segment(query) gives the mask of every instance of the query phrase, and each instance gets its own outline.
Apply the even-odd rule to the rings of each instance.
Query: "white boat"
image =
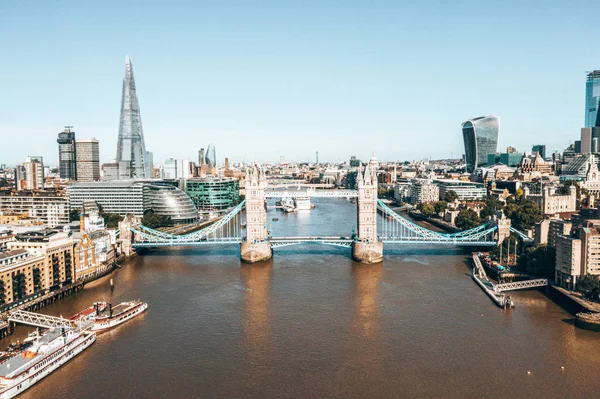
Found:
[[[308,197],[298,197],[294,199],[295,204],[295,208],[299,211],[306,210],[310,210],[314,208],[315,207],[311,204],[310,197],[306,196]]]
[[[94,318],[91,328],[92,331],[103,331],[117,326],[143,313],[148,307],[147,303],[142,302],[138,300],[133,301],[123,302],[114,307],[110,304],[108,304],[108,308],[98,312]]]
[[[32,337],[31,344],[24,350],[0,363],[0,399],[6,399],[13,398],[20,394],[48,375],[94,343],[96,339],[96,334],[90,331],[77,329],[69,327],[63,328],[53,328]]]
[[[292,198],[288,197],[283,197],[281,200],[281,205],[284,212],[291,213],[296,211],[296,208],[294,204],[294,200]]]

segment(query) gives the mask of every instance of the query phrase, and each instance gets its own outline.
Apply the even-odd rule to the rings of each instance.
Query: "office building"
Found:
[[[205,150],[204,148],[200,148],[200,149],[198,152],[198,166],[200,167],[205,164]]]
[[[539,145],[534,145],[532,148],[532,152],[537,152],[544,160],[546,157],[546,145],[538,144]]]
[[[23,165],[16,165],[15,170],[15,186],[18,192],[26,189],[26,173],[25,169]]]
[[[98,140],[94,139],[81,139],[76,141],[76,180],[81,182],[96,181],[100,180],[100,167],[99,144]]]
[[[569,235],[573,226],[572,222],[560,219],[550,219],[548,224],[547,243],[548,246],[555,247],[555,249],[558,244],[558,237],[565,235]]]
[[[443,199],[448,191],[454,191],[458,195],[458,199],[462,201],[465,200],[481,200],[485,198],[487,194],[487,191],[483,183],[479,183],[448,179],[435,180],[439,188],[439,197]]]
[[[586,154],[600,154],[600,127],[585,127],[581,129],[580,149],[579,153]]]
[[[44,183],[44,171],[43,158],[39,156],[28,156],[23,164],[25,172],[25,176],[26,182],[25,188],[28,190],[39,190],[43,189]]]
[[[142,217],[147,211],[152,210],[158,215],[169,216],[174,223],[188,223],[196,220],[198,216],[197,210],[192,201],[182,190],[171,185],[148,181],[131,180],[125,181],[78,183],[67,188],[69,195],[71,210],[82,210],[86,201],[92,201],[101,206],[104,212],[117,214],[123,216],[131,214],[136,217]]]
[[[67,198],[41,193],[21,192],[14,195],[0,194],[0,211],[10,214],[26,214],[31,218],[38,219],[49,227],[54,227],[69,223],[69,204]]]
[[[153,153],[149,151],[146,151],[146,159],[145,163],[146,169],[146,178],[154,178],[154,168],[153,157]]]
[[[411,188],[411,204],[416,205],[420,203],[435,202],[439,200],[439,187],[430,180],[426,179],[415,179]]]
[[[116,160],[119,164],[119,179],[122,180],[132,178],[144,178],[148,172],[146,162],[146,151],[143,133],[140,111],[131,59],[128,55],[126,61],[125,75],[123,80],[121,110],[119,128]],[[125,162],[129,167],[121,167],[121,162]]]
[[[556,249],[556,255],[555,278],[556,284],[568,289],[576,289],[579,279],[589,275],[596,276],[600,275],[600,231],[598,226],[591,226],[589,227],[579,227],[573,230],[571,234],[558,237]]]
[[[71,130],[72,126],[66,126],[63,132],[59,133],[57,141],[59,149],[59,178],[67,180],[77,180],[76,157],[76,145],[75,132]]]
[[[184,181],[184,190],[189,196],[199,210],[220,210],[229,208],[238,204],[240,200],[240,192],[238,179],[232,178],[202,178],[198,179],[188,179]]]
[[[119,179],[119,165],[116,161],[111,163],[104,163],[102,166],[103,175],[102,176],[102,180],[107,181],[114,181]]]
[[[570,289],[575,289],[578,280],[581,275],[581,240],[575,237],[569,236],[559,236],[557,240],[556,249],[555,279],[555,283],[559,286]]]
[[[600,104],[600,70],[596,70],[587,73],[586,78],[586,90],[585,113],[585,127],[600,127],[600,114],[599,110]]]
[[[190,162],[187,160],[176,160],[177,164],[176,177],[178,179],[186,179],[191,177],[190,170]]]
[[[467,171],[471,173],[478,167],[486,164],[488,154],[496,154],[497,148],[499,129],[499,118],[494,116],[487,116],[470,119],[462,124],[462,128],[465,150],[465,154]]]
[[[361,162],[360,159],[357,159],[356,156],[351,156],[350,161],[350,167],[359,167],[361,166]]]
[[[177,171],[178,167],[178,163],[176,159],[170,158],[166,160],[165,161],[163,167],[163,176],[161,176],[165,179],[176,179],[178,174]]]
[[[205,162],[208,166],[209,170],[216,168],[216,152],[215,147],[213,144],[209,144],[207,149],[205,158]]]

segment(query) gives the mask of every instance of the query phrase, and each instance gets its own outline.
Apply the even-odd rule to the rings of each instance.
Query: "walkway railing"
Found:
[[[532,288],[541,287],[549,285],[549,281],[546,279],[534,279],[530,280],[527,280],[509,283],[504,283],[495,285],[495,290],[498,292],[503,292],[515,290]]]

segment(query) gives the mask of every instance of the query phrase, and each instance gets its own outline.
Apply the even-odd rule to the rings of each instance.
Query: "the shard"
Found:
[[[119,179],[140,178],[146,178],[148,173],[146,165],[146,152],[140,113],[140,109],[137,95],[131,58],[127,55],[125,74],[123,81],[121,109],[116,159],[119,166]]]

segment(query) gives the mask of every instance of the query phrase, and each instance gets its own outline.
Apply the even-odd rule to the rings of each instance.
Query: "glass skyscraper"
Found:
[[[59,175],[61,179],[72,180],[77,180],[76,157],[76,147],[75,132],[70,130],[70,127],[65,127],[64,132],[59,133],[57,141],[59,148]]]
[[[600,127],[600,115],[599,111],[600,101],[600,69],[587,73],[586,86],[585,120],[585,127]]]
[[[487,116],[474,118],[467,121],[462,124],[462,129],[465,148],[466,165],[467,171],[471,173],[479,166],[486,164],[488,154],[495,154],[497,150],[499,127],[499,118],[494,116]]]
[[[146,152],[141,120],[140,109],[136,89],[131,59],[128,55],[126,58],[126,65],[125,76],[123,81],[121,111],[119,129],[116,160],[119,165],[119,175],[120,179],[136,178],[147,178],[149,173],[147,165]]]
[[[209,144],[207,148],[206,154],[205,157],[205,162],[208,166],[211,169],[216,167],[216,152],[215,147],[213,144]]]

